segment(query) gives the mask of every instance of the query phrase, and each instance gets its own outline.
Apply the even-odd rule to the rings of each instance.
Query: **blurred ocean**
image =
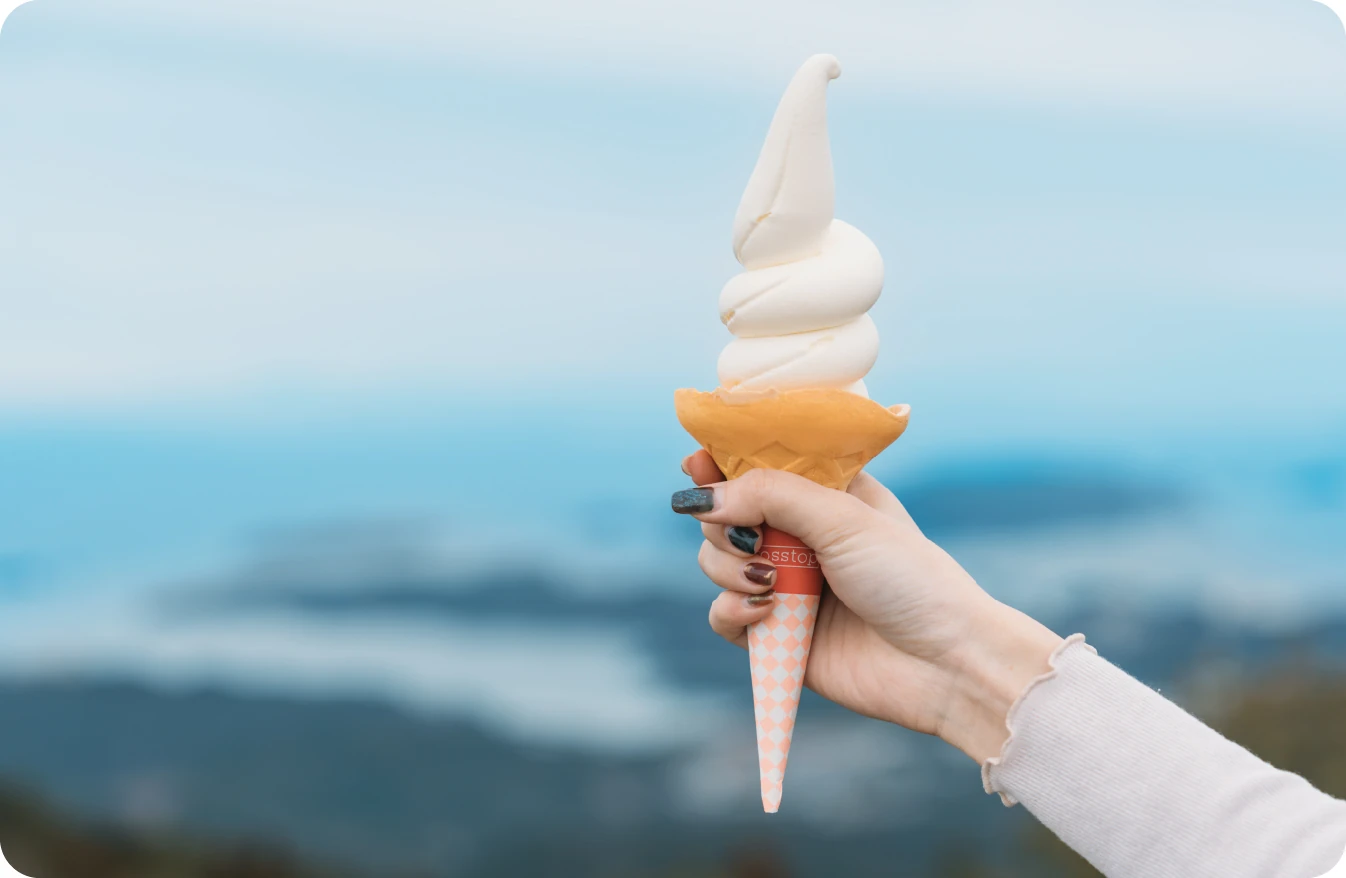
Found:
[[[644,600],[685,610],[691,624],[683,639],[709,638],[699,615],[715,592],[694,567],[699,531],[667,510],[667,495],[683,483],[676,461],[692,446],[654,396],[617,408],[529,405],[502,411],[467,404],[449,416],[413,412],[308,417],[285,426],[60,423],[11,426],[0,435],[0,457],[6,465],[0,654],[9,673],[122,674],[187,684],[209,679],[277,691],[380,695],[424,709],[465,711],[524,737],[636,747],[662,745],[685,725],[677,711],[711,709],[656,672],[660,647],[638,609]],[[1195,610],[1239,624],[1288,628],[1345,608],[1346,455],[1330,435],[1277,435],[1249,409],[1241,429],[1166,439],[1154,422],[1121,437],[1070,436],[1069,425],[1037,425],[1038,442],[995,437],[946,452],[919,408],[908,436],[870,467],[907,502],[918,521],[997,596],[1050,618],[1092,602]],[[456,605],[494,600],[497,609],[478,619]]]

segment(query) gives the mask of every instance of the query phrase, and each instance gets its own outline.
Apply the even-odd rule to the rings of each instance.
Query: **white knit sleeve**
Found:
[[[988,793],[999,793],[1008,806],[1020,802],[1062,840],[1110,878],[1244,878],[1319,878],[1340,861],[1346,846],[1346,804],[1323,794],[1300,777],[1273,768],[1098,656],[1079,634],[1072,636],[1051,656],[1051,671],[1029,684],[1006,718],[1010,734],[1000,756],[983,764],[983,781]]]

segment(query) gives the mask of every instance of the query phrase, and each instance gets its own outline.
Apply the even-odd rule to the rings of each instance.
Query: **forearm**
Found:
[[[963,747],[982,762],[986,791],[1000,793],[1007,803],[1022,802],[1039,820],[1110,878],[1184,878],[1246,876],[1318,878],[1338,862],[1346,845],[1346,805],[1318,791],[1301,778],[1272,768],[1101,658],[1077,636],[1061,644],[1042,671],[1002,716],[1003,752],[985,759],[985,736],[980,750]],[[1003,691],[986,696],[990,717],[1005,698]]]
[[[1006,716],[1025,691],[1041,676],[1050,672],[1049,659],[1064,640],[1028,615],[986,597],[970,611],[969,630],[957,651],[945,660],[949,694],[938,733],[942,739],[961,750],[979,764],[1000,754],[1008,735]]]

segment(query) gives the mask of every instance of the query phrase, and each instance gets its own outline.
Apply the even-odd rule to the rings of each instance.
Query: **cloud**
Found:
[[[1055,375],[1083,375],[1144,343],[1146,365],[1164,360],[1157,342],[1208,331],[1187,316],[1238,295],[1276,304],[1278,318],[1299,325],[1303,303],[1340,301],[1338,132],[1308,122],[1325,107],[1346,120],[1346,52],[1328,11],[1308,2],[1079,4],[1058,0],[837,6],[691,3],[526,2],[509,8],[396,0],[375,7],[346,0],[177,4],[165,0],[51,1],[26,6],[5,31],[0,111],[15,122],[0,149],[0,164],[25,169],[0,202],[1,405],[72,407],[294,391],[508,393],[523,387],[710,380],[724,334],[714,317],[714,293],[733,271],[725,228],[781,83],[800,56],[823,47],[841,53],[846,70],[833,116],[842,212],[880,243],[891,277],[875,313],[886,339],[876,378],[963,368],[985,387],[1001,363],[1042,357]],[[1088,113],[985,107],[984,100],[1078,104]],[[1223,338],[1265,322],[1257,313],[1222,325]],[[1243,114],[1221,129],[1194,117]],[[1170,343],[1171,359],[1197,360]]]
[[[958,2],[887,4],[862,0],[822,4],[798,0],[664,0],[635,4],[614,0],[577,0],[563,4],[534,0],[505,4],[438,3],[433,0],[275,0],[184,5],[166,0],[120,0],[105,5],[104,16],[153,16],[183,27],[287,40],[368,54],[470,63],[473,76],[508,70],[603,76],[737,88],[745,84],[776,88],[800,59],[820,50],[837,54],[858,82],[886,90],[938,94],[950,91],[1078,101],[1181,104],[1195,100],[1268,108],[1346,95],[1346,52],[1337,33],[1326,34],[1312,4],[1295,0],[1217,0],[1180,4],[1155,0],[1117,2],[1065,0],[962,0]]]
[[[419,713],[434,715],[474,715],[520,739],[635,750],[664,748],[695,740],[722,719],[723,704],[716,697],[673,689],[662,681],[651,658],[626,634],[610,628],[567,629],[438,621],[326,619],[320,624],[283,614],[187,625],[161,625],[134,608],[107,605],[96,612],[83,603],[78,611],[52,605],[23,622],[7,618],[0,648],[0,667],[5,675],[24,679],[51,676],[130,677],[172,686],[222,685],[247,691],[378,698]]]

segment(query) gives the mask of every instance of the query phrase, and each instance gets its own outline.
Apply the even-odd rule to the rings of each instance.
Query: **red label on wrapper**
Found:
[[[765,525],[762,527],[763,539],[759,554],[778,568],[774,591],[779,594],[821,595],[824,579],[815,552],[793,536]]]

